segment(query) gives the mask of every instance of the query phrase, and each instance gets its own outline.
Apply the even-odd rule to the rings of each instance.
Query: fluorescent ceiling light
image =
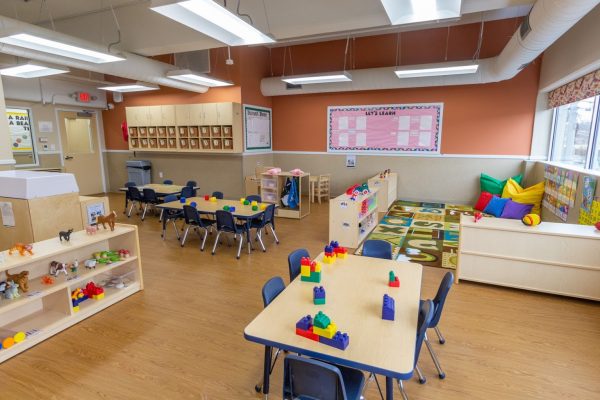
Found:
[[[395,71],[396,75],[400,78],[406,78],[427,77],[434,76],[455,75],[476,73],[478,69],[478,64],[471,64],[467,65],[463,65],[443,67],[416,68],[408,69],[399,69]]]
[[[154,0],[152,10],[176,21],[193,29],[231,46],[260,44],[267,43],[274,43],[275,40],[261,32],[240,18],[212,0],[189,0],[172,3],[172,1]]]
[[[188,70],[178,70],[176,71],[171,71],[167,73],[167,77],[178,80],[194,84],[201,85],[209,87],[215,87],[230,86],[234,84],[232,82],[226,81],[221,80]]]
[[[429,21],[441,20],[451,18],[459,18],[461,15],[461,4],[462,0],[381,0],[383,5],[392,25],[407,24]]]
[[[132,83],[116,85],[100,87],[98,89],[109,91],[125,93],[132,92],[148,91],[153,90],[157,90],[160,88],[156,85],[139,82],[134,82],[136,83]]]
[[[0,43],[4,43],[15,46],[52,54],[69,58],[76,59],[93,63],[105,63],[125,60],[124,58],[113,55],[92,50],[44,38],[24,33],[22,33],[0,38]]]
[[[284,82],[297,85],[306,84],[331,83],[344,82],[348,82],[352,81],[352,77],[348,72],[344,71],[338,72],[324,73],[290,76],[281,78]]]
[[[0,69],[0,75],[5,76],[17,77],[22,78],[36,78],[53,75],[61,74],[71,72],[68,68],[64,67],[60,67],[41,64],[29,62],[31,63],[28,63]]]

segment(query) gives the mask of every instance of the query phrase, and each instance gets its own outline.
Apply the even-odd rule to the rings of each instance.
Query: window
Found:
[[[600,169],[600,146],[597,139],[598,135],[597,121],[599,102],[599,95],[573,103],[568,104],[555,108],[554,115],[552,150],[550,160],[583,168]]]

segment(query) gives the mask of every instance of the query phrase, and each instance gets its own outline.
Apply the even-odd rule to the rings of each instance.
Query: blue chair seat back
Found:
[[[214,197],[218,199],[223,199],[224,197],[224,196],[223,192],[218,191],[214,191],[212,194],[212,197]]]
[[[158,204],[160,202],[154,190],[149,188],[144,188],[143,191],[143,197],[145,202]]]
[[[129,199],[135,201],[142,201],[143,199],[142,195],[138,188],[135,186],[131,186],[127,188],[128,190]]]
[[[301,272],[301,259],[304,257],[310,257],[309,252],[305,249],[297,249],[289,254],[288,259],[290,282],[294,280]]]
[[[366,240],[363,245],[362,256],[384,259],[392,260],[392,246],[389,242],[382,240]]]
[[[441,282],[436,295],[434,299],[433,298],[434,312],[433,318],[428,328],[433,328],[437,326],[441,317],[444,305],[448,294],[452,286],[454,280],[454,276],[452,272],[448,271],[444,276]]]
[[[239,233],[242,231],[236,224],[232,213],[224,210],[216,210],[216,217],[217,229],[220,231],[235,233]]]
[[[193,188],[189,186],[185,186],[184,188],[183,186],[181,193],[181,197],[188,198],[194,197],[194,190]]]
[[[284,399],[312,399],[343,400],[347,399],[346,393],[341,372],[339,368],[333,365],[316,360],[293,355],[289,355],[285,358],[284,365]]]
[[[281,277],[273,277],[267,281],[264,285],[262,289],[262,295],[264,307],[267,307],[285,288],[285,283]]]
[[[173,181],[169,179],[165,179],[163,182],[163,184],[168,185],[172,185],[173,183]]]
[[[189,225],[196,225],[200,227],[205,227],[204,223],[200,217],[198,212],[196,208],[189,205],[184,205],[183,208],[183,216],[185,220],[185,223]]]
[[[185,186],[188,186],[193,188],[197,186],[197,182],[193,180],[189,180],[189,182],[188,180]]]
[[[250,195],[246,197],[246,200],[250,201],[248,202],[257,201],[259,203],[261,203],[261,197],[258,195]]]
[[[425,335],[426,332],[432,320],[434,312],[434,306],[431,300],[420,301],[418,320],[417,327],[417,338],[416,343],[414,365],[416,366]]]

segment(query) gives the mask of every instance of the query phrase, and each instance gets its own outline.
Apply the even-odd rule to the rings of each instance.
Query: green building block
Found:
[[[324,298],[316,298],[318,299],[314,299],[314,304],[317,305],[322,305],[326,304],[326,299]]]
[[[329,317],[322,312],[320,310],[315,316],[313,323],[314,326],[322,329],[326,329],[329,325],[331,322]]]

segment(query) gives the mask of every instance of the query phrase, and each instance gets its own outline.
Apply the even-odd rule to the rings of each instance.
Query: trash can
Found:
[[[128,181],[135,182],[136,186],[142,186],[151,183],[151,162],[147,160],[128,160],[126,164],[128,176]]]

